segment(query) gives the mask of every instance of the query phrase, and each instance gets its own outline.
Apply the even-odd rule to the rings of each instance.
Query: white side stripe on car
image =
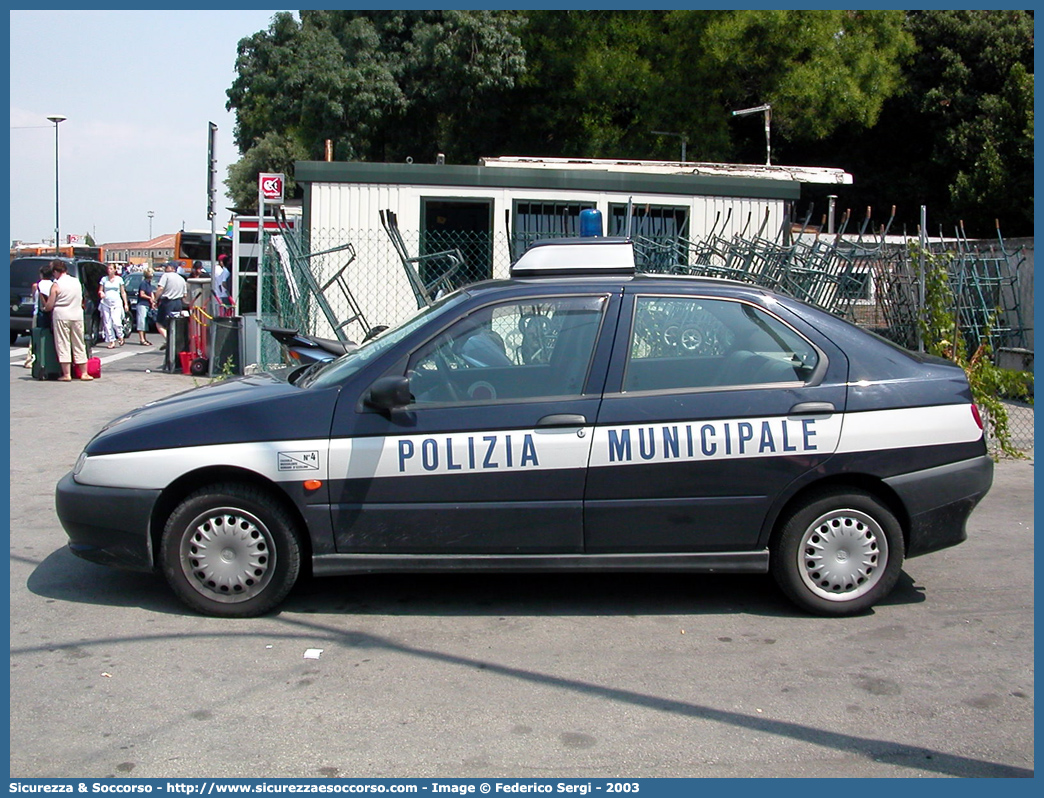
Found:
[[[99,486],[142,489],[162,489],[186,473],[209,466],[233,466],[254,472],[273,481],[286,482],[328,478],[328,439],[272,442],[256,442],[149,450],[87,457],[75,478],[79,483]]]
[[[837,451],[841,453],[908,448],[936,445],[967,443],[979,440],[983,434],[968,404],[952,404],[938,406],[881,410],[845,414],[841,439]]]
[[[300,482],[306,480],[385,478],[415,476],[608,467],[647,464],[852,453],[973,442],[982,435],[968,405],[940,406],[812,416],[787,416],[574,428],[492,430],[346,439],[240,443],[105,455],[87,458],[76,479],[85,484],[160,490],[185,473],[205,466],[238,466],[278,482]]]

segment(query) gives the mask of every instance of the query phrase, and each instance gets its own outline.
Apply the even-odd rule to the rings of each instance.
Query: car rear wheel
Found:
[[[167,521],[161,544],[161,564],[166,579],[178,597],[190,607],[204,614],[223,617],[251,617],[265,613],[280,603],[294,585],[300,570],[300,547],[291,518],[285,509],[252,486],[228,483],[202,489],[190,495],[176,508]]]
[[[845,616],[865,611],[888,594],[898,579],[904,556],[904,543],[900,525],[892,512],[869,493],[852,489],[821,492],[812,496],[784,520],[774,540],[771,555],[772,572],[781,589],[800,607],[820,615]]]

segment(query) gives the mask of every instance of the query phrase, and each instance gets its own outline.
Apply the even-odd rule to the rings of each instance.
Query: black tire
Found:
[[[209,361],[204,358],[194,358],[190,364],[190,371],[192,375],[199,376],[207,374],[209,367]]]
[[[225,483],[202,489],[188,496],[173,512],[166,523],[161,544],[161,564],[164,575],[176,595],[191,608],[206,615],[222,617],[251,617],[263,614],[277,606],[292,588],[300,572],[300,545],[289,513],[256,487],[234,483]]]
[[[905,549],[901,527],[893,513],[871,494],[855,489],[832,489],[812,494],[804,503],[781,522],[771,548],[771,569],[776,582],[785,594],[800,607],[819,615],[846,616],[863,612],[885,597],[893,588],[901,571]]]

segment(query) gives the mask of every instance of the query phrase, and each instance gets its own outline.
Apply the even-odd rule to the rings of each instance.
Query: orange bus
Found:
[[[104,262],[104,248],[99,246],[73,245],[63,245],[56,250],[54,245],[32,244],[12,247],[10,251],[12,260],[17,257],[48,256],[84,259]]]
[[[213,265],[211,261],[211,231],[197,231],[182,230],[175,233],[174,250],[174,256],[171,260],[178,263],[179,272],[190,272],[195,262],[199,261],[208,274],[213,274]],[[230,238],[224,236],[223,231],[217,231],[217,255],[226,254],[231,258],[232,248],[232,242]]]

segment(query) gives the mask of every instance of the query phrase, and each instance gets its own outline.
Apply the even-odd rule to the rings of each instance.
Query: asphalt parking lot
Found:
[[[1026,777],[1034,774],[1033,460],[999,462],[993,489],[972,517],[966,544],[908,562],[895,593],[871,613],[851,619],[820,619],[801,614],[780,595],[768,576],[559,575],[375,576],[313,580],[298,586],[276,615],[237,621],[199,617],[183,608],[159,576],[120,572],[81,561],[69,553],[53,505],[54,484],[72,465],[87,439],[111,417],[151,400],[202,384],[207,379],[160,372],[162,353],[130,343],[117,351],[100,350],[103,378],[92,383],[40,383],[21,367],[24,348],[11,347],[10,773],[12,777],[883,777]]]

